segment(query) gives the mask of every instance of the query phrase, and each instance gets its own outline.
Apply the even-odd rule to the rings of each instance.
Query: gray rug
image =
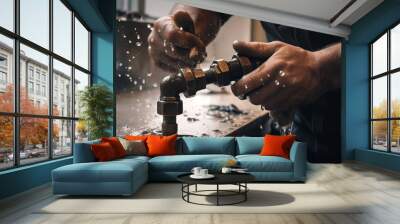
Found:
[[[190,204],[182,200],[181,195],[181,185],[174,183],[151,183],[146,185],[132,197],[71,197],[69,196],[61,197],[39,209],[36,213],[69,214],[95,214],[99,213],[103,214],[136,213],[360,213],[359,205],[347,202],[324,188],[315,184],[267,184],[263,183],[257,184],[249,184],[248,200],[238,205],[224,206],[206,206]],[[210,204],[215,203],[215,197],[198,197],[194,196],[190,199],[195,202],[206,203]],[[227,197],[221,201],[226,203],[239,198]],[[199,190],[211,189],[215,186],[200,186]],[[225,187],[226,190],[233,187]]]

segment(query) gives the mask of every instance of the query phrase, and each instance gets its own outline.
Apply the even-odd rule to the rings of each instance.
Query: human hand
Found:
[[[189,14],[183,11],[178,11],[169,16],[162,17],[154,22],[153,29],[148,38],[149,48],[149,53],[156,65],[165,70],[171,72],[175,72],[182,67],[193,67],[198,63],[203,61],[206,55],[205,45],[199,36],[195,35],[195,26]]]
[[[235,41],[233,46],[236,51],[240,55],[256,58],[261,58],[266,60],[260,66],[248,74],[244,76],[233,85],[231,87],[233,93],[237,96],[248,96],[249,100],[252,104],[264,106],[267,110],[284,111],[293,108],[299,105],[311,102],[320,96],[325,91],[324,87],[326,86],[320,70],[320,64],[319,53],[308,51],[292,45],[276,41],[267,43],[259,42],[251,42]]]

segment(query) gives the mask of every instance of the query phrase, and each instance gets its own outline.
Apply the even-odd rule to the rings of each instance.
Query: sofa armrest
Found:
[[[297,181],[304,181],[306,180],[307,160],[307,147],[306,143],[295,141],[292,145],[290,152],[290,159],[293,163],[294,169],[294,180]]]
[[[99,140],[95,140],[93,141],[84,142],[80,143],[76,143],[74,144],[73,163],[78,163],[95,162],[96,160],[91,150],[91,145],[94,144],[100,143],[100,141]]]

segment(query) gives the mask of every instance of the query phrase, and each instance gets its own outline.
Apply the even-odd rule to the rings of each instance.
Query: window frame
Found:
[[[20,0],[14,0],[13,3],[14,16],[13,21],[14,30],[12,31],[0,26],[0,35],[13,39],[13,62],[11,71],[14,81],[14,87],[13,112],[4,112],[0,111],[0,115],[5,117],[10,116],[13,120],[13,166],[0,168],[0,172],[3,171],[45,162],[50,160],[68,157],[73,155],[75,139],[75,130],[76,122],[80,118],[75,116],[75,108],[72,107],[70,116],[59,116],[53,115],[53,58],[71,67],[71,92],[73,95],[71,105],[75,105],[75,90],[74,86],[75,78],[75,69],[76,69],[88,75],[89,80],[88,86],[92,86],[92,73],[91,69],[92,61],[91,53],[92,47],[91,39],[92,35],[92,31],[79,15],[72,8],[65,0],[58,0],[67,8],[71,11],[71,16],[70,20],[72,28],[71,33],[71,59],[67,59],[53,51],[53,30],[53,0],[48,0],[49,4],[49,45],[48,49],[39,45],[20,35]],[[48,65],[48,81],[46,90],[48,99],[48,111],[46,115],[21,113],[20,108],[20,43],[48,56],[49,60]],[[43,118],[47,119],[48,127],[47,145],[48,157],[40,161],[31,163],[21,164],[20,157],[20,119],[25,117],[30,118]],[[69,155],[53,156],[53,121],[62,120],[71,121],[71,152]],[[89,61],[88,70],[75,63],[75,17],[83,25],[88,32],[88,63]],[[33,70],[33,82],[36,83],[36,70]],[[27,80],[30,80],[30,74],[26,73]],[[41,79],[38,79],[39,83],[41,83]]]
[[[391,70],[391,32],[393,28],[400,25],[400,21],[397,21],[388,28],[374,39],[368,44],[369,50],[369,113],[369,148],[370,150],[383,152],[395,154],[400,154],[400,152],[396,152],[392,151],[392,138],[391,133],[392,125],[392,121],[400,121],[400,117],[393,117],[392,112],[391,103],[392,105],[391,93],[392,87],[391,82],[392,76],[399,72],[400,72],[400,67],[395,68]],[[387,103],[386,108],[387,112],[385,118],[373,118],[373,81],[377,79],[382,77],[386,77],[387,95]],[[385,35],[387,33],[387,64],[386,71],[381,73],[374,76],[373,71],[373,44],[378,40]],[[377,121],[386,121],[386,133],[387,136],[386,141],[386,151],[381,150],[374,148],[373,123]]]

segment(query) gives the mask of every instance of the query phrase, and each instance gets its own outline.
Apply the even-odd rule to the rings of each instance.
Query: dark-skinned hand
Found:
[[[330,83],[331,78],[335,78],[340,77],[340,73],[334,77],[327,77],[332,74],[322,73],[325,67],[337,66],[340,72],[340,67],[335,64],[340,57],[340,51],[337,58],[337,49],[329,49],[329,53],[320,51],[314,52],[308,51],[292,45],[277,41],[267,43],[261,42],[251,42],[235,41],[233,45],[238,54],[250,57],[260,58],[265,60],[260,66],[236,82],[231,88],[233,93],[237,96],[248,96],[249,101],[253,104],[264,106],[267,110],[278,111],[282,111],[289,110],[299,105],[312,102],[320,96],[326,91],[332,88],[336,88],[336,80],[334,84]],[[331,63],[327,66],[325,63]]]

